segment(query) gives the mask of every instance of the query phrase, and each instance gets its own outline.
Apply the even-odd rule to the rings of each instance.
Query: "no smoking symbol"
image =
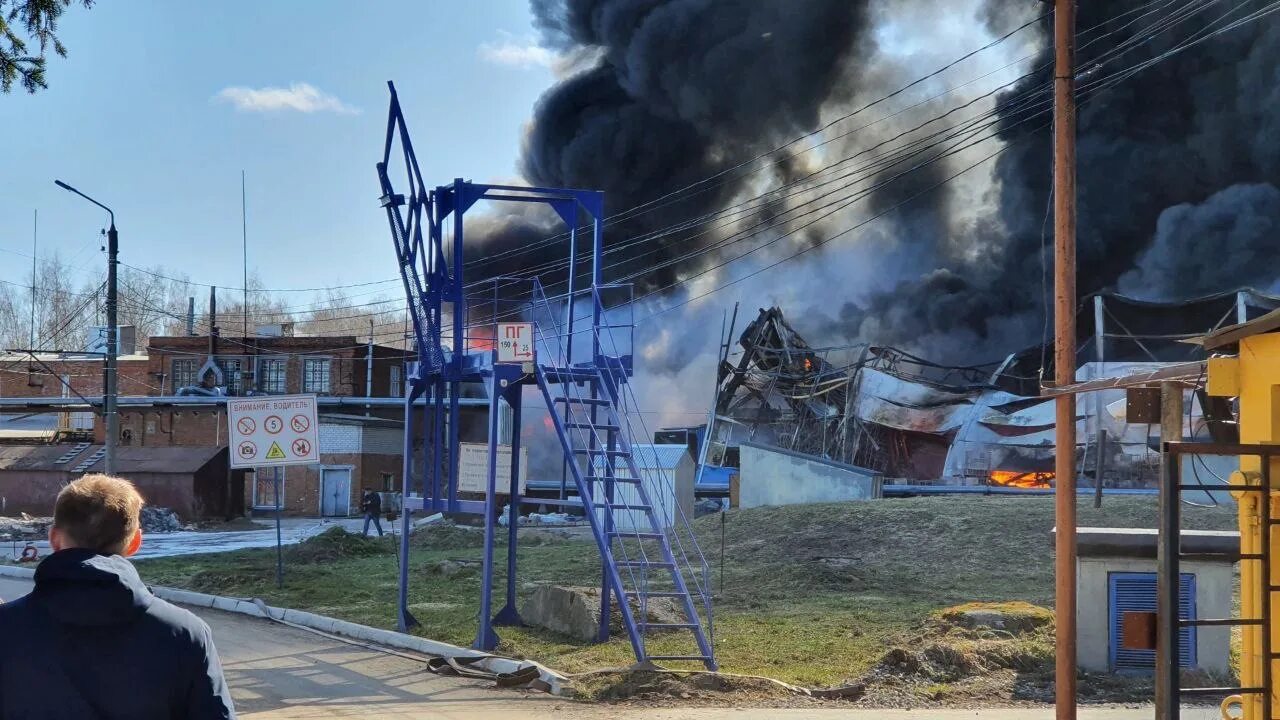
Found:
[[[271,434],[278,434],[283,428],[283,420],[278,416],[271,415],[264,420],[264,429]]]
[[[292,450],[296,456],[303,457],[309,455],[311,448],[310,443],[305,439],[296,439],[292,444]]]
[[[237,428],[242,435],[250,435],[254,433],[256,429],[256,424],[252,418],[245,417],[238,420],[237,424]]]
[[[242,458],[249,459],[256,457],[257,451],[256,445],[254,443],[246,441],[241,443],[238,447],[238,452]]]
[[[299,433],[306,432],[310,426],[310,421],[307,416],[299,414],[294,416],[291,420],[291,426],[294,431]]]

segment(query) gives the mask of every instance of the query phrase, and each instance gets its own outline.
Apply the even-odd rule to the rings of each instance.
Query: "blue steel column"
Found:
[[[449,392],[449,464],[448,507],[449,511],[457,511],[457,488],[460,472],[459,440],[461,379],[463,360],[466,350],[465,329],[466,313],[463,247],[464,243],[464,229],[463,216],[469,204],[464,182],[460,177],[454,180],[454,225],[452,278],[454,299],[453,310],[454,344]]]
[[[441,493],[444,477],[444,447],[445,411],[445,383],[442,378],[438,378],[434,384],[432,410],[434,419],[432,426],[432,495],[432,510],[441,511],[446,509]]]
[[[593,363],[600,364],[601,360],[600,340],[599,336],[602,312],[602,299],[599,293],[599,287],[601,283],[602,261],[603,206],[602,202],[598,214],[594,216],[593,232],[592,286],[593,320]]]
[[[565,343],[565,355],[564,359],[552,358],[552,363],[561,363],[565,368],[573,365],[572,354],[575,300],[577,225],[575,220],[570,222],[569,239],[569,260],[568,267],[565,330],[566,334]],[[567,457],[562,462],[562,473],[559,498],[562,502],[567,499],[568,463],[572,460]],[[564,410],[564,421],[567,426],[570,422],[571,414],[569,406],[566,402]]]
[[[408,608],[409,536],[411,510],[408,497],[411,486],[413,449],[412,413],[414,398],[418,388],[417,381],[410,382],[412,389],[406,393],[404,415],[405,424],[404,435],[402,476],[401,525],[398,571],[398,603],[397,626],[400,632],[405,632],[419,624]]]
[[[601,620],[598,637],[600,642],[606,642],[610,636],[610,622],[612,614],[610,598],[611,586],[609,568],[605,566],[602,570],[601,591]],[[603,470],[604,501],[605,506],[612,505],[615,501],[614,469],[612,452],[614,440],[613,430],[608,430],[608,442],[604,447],[604,462],[600,463]],[[604,529],[605,543],[613,543],[612,535],[616,528],[612,509],[606,507]],[[592,381],[592,398],[599,398],[598,381]],[[593,404],[591,411],[593,415],[592,426],[599,428],[595,415],[598,408]],[[595,435],[593,431],[592,446],[596,447]],[[626,602],[625,595],[618,600],[622,603]],[[619,538],[619,546],[624,541]]]
[[[520,480],[521,428],[523,385],[516,381],[507,389],[506,399],[512,410],[511,468],[509,496],[510,508],[508,532],[508,545],[506,603],[494,618],[494,624],[500,626],[514,626],[519,627],[524,625],[517,609],[516,584],[517,572],[518,528],[521,507]]]
[[[481,600],[479,615],[479,629],[473,648],[481,650],[491,650],[497,647],[498,639],[492,628],[492,615],[491,611],[493,580],[497,464],[498,428],[501,390],[497,367],[491,377],[488,434],[488,461],[486,477],[486,488]],[[496,360],[496,349],[493,354]]]

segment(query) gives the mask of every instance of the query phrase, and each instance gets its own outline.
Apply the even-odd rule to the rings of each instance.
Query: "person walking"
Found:
[[[234,720],[236,713],[208,625],[191,613],[155,597],[126,558],[136,553],[143,542],[139,516],[144,501],[130,481],[93,473],[66,485],[57,496],[49,539],[54,552],[36,567],[34,591],[0,608],[0,718],[38,718],[48,720]]]
[[[380,537],[384,535],[380,522],[380,517],[382,509],[380,495],[372,490],[366,489],[362,497],[361,506],[364,516],[363,535],[368,537],[370,521],[372,522]]]

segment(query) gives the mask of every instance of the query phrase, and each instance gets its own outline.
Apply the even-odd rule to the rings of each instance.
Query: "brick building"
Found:
[[[120,453],[132,457],[132,466],[153,468],[179,456],[189,461],[209,451],[223,451],[178,482],[180,486],[157,497],[174,497],[182,514],[234,514],[274,510],[276,479],[282,481],[281,507],[289,514],[342,516],[357,513],[363,489],[398,492],[402,489],[404,416],[399,399],[404,394],[405,350],[363,342],[357,337],[286,337],[152,337],[145,353],[122,356],[120,363]],[[0,354],[0,398],[19,409],[1,408],[0,425],[0,443],[5,443],[5,418],[24,418],[24,429],[35,419],[48,429],[36,439],[30,429],[12,430],[11,444],[51,443],[51,449],[70,449],[70,442],[103,444],[106,425],[97,413],[77,410],[35,415],[39,403],[23,408],[20,399],[97,398],[102,395],[102,355],[63,352],[37,358]],[[315,393],[320,399],[320,465],[232,472],[226,463],[227,423],[224,396]],[[37,468],[17,463],[0,469],[0,498],[9,493],[37,506],[41,502],[15,486],[31,480],[33,472],[44,473],[36,486],[48,491],[75,474],[62,467]],[[463,441],[483,442],[487,431],[487,405],[475,398],[463,408],[461,434]],[[226,503],[212,503],[211,476],[220,472]],[[420,415],[414,418],[415,447],[422,447]],[[154,490],[163,479],[154,474],[146,478]],[[195,503],[187,499],[192,492],[205,499]]]

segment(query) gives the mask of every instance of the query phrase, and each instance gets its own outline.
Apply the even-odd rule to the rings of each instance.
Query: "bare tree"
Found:
[[[403,301],[378,296],[371,300],[364,297],[355,298],[338,289],[328,289],[313,302],[310,310],[302,313],[298,328],[300,332],[311,335],[350,335],[362,338],[372,335],[376,343],[405,348],[404,334],[406,325],[406,315],[403,308]]]

